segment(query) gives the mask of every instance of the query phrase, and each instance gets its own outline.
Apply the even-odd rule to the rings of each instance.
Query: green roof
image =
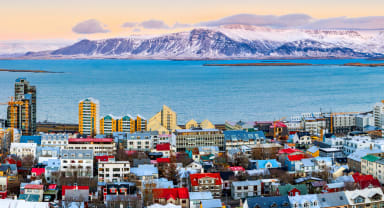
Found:
[[[362,159],[366,160],[370,162],[374,162],[382,158],[377,156],[371,155],[367,155],[361,158]]]
[[[280,195],[283,196],[289,195],[288,194],[288,192],[295,188],[299,190],[300,191],[300,195],[304,195],[308,194],[308,190],[305,184],[300,184],[296,185],[286,184],[287,185],[283,185],[278,187]]]

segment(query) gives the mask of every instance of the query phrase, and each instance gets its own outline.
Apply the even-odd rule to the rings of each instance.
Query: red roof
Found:
[[[371,175],[363,175],[357,172],[356,173],[352,175],[353,179],[354,179],[355,183],[359,184],[360,188],[362,189],[366,188],[370,186],[375,187],[381,187],[380,182]]]
[[[62,186],[62,196],[65,196],[65,191],[68,190],[89,190],[89,187],[87,186]]]
[[[279,150],[279,152],[277,153],[282,154],[291,154],[295,152],[303,152],[297,149],[287,148],[288,149],[283,149]]]
[[[221,185],[222,183],[221,178],[219,173],[197,173],[195,174],[190,174],[190,178],[192,186],[198,186],[199,184],[198,180],[202,178],[208,177],[217,179],[215,181],[215,185]]]
[[[32,168],[31,172],[36,174],[36,176],[39,176],[45,173],[45,168]]]
[[[283,122],[279,121],[275,122],[269,127],[271,128],[278,127],[282,127],[283,128],[287,127]]]
[[[108,160],[113,159],[116,157],[112,156],[104,155],[102,156],[95,156],[95,159],[98,161],[110,161]]]
[[[158,158],[156,159],[157,163],[170,163],[170,161],[171,163],[170,158]]]
[[[170,143],[165,143],[163,144],[157,144],[156,146],[156,150],[159,151],[170,151]]]
[[[233,171],[245,171],[245,169],[243,167],[239,166],[233,166],[235,167],[231,167],[229,168]]]
[[[15,164],[18,166],[16,167],[21,167],[21,161],[19,160],[17,160],[9,156],[9,158],[8,156],[5,160],[4,158],[4,163],[7,164]]]
[[[88,143],[93,142],[98,143],[102,142],[109,143],[113,142],[113,138],[69,138],[68,141],[70,143]]]
[[[289,161],[298,161],[303,159],[304,157],[304,155],[302,154],[298,154],[300,155],[289,155],[287,156]]]
[[[128,155],[133,155],[138,151],[131,150],[127,150],[124,152]]]
[[[152,194],[154,199],[161,199],[165,198],[167,201],[169,198],[178,199],[189,199],[189,193],[187,188],[161,188],[159,189],[154,189],[152,190]]]
[[[25,185],[24,189],[42,189],[45,187],[43,185],[33,184],[28,184],[26,185]]]
[[[51,184],[48,186],[48,190],[55,190],[57,187],[57,185],[55,184]]]

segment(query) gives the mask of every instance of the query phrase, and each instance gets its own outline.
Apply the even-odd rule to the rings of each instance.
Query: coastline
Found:
[[[56,72],[41,70],[26,70],[10,69],[0,69],[0,72],[16,72],[31,73],[64,73],[62,72]]]

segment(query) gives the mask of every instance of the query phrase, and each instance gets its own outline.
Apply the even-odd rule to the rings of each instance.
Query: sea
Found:
[[[62,123],[78,123],[78,101],[88,97],[92,97],[100,101],[100,117],[110,114],[117,116],[121,116],[129,114],[133,116],[139,114],[148,119],[160,111],[163,105],[167,105],[177,113],[179,125],[193,119],[199,122],[207,119],[217,124],[221,124],[227,121],[250,121],[273,120],[297,115],[308,112],[362,112],[371,111],[375,103],[384,99],[384,67],[362,67],[342,66],[342,64],[351,62],[370,63],[381,63],[377,61],[352,59],[311,59],[289,60],[182,60],[135,60],[100,59],[96,60],[0,60],[0,69],[16,69],[43,70],[62,73],[34,73],[0,72],[0,103],[6,103],[14,93],[14,83],[16,78],[21,77],[25,78],[37,88],[37,120]],[[207,64],[262,63],[269,62],[311,63],[311,66],[203,66]],[[0,118],[6,118],[6,105],[0,105]]]

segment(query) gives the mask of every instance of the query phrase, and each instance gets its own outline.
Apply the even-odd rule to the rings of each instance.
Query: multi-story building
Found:
[[[338,134],[346,134],[356,129],[356,116],[359,114],[343,114],[341,115],[334,115],[333,118],[333,133]]]
[[[176,141],[176,150],[179,151],[184,151],[190,149],[191,149],[202,146],[217,146],[222,152],[225,148],[224,141],[224,134],[222,134],[220,130],[216,129],[204,129],[198,128],[200,129],[179,129],[175,131]]]
[[[93,150],[82,150],[84,149],[68,150],[65,149],[61,150],[61,157],[60,170],[66,177],[70,177],[75,175],[76,174],[80,177],[93,177]]]
[[[225,147],[226,150],[234,149],[238,149],[240,147],[244,145],[264,144],[266,139],[264,135],[263,131],[256,131],[250,132],[238,130],[233,130],[231,131],[224,131]]]
[[[112,135],[114,131],[115,132],[116,132],[118,128],[118,118],[114,117],[113,115],[109,114],[102,118],[101,118],[99,123],[100,125],[100,134],[107,135]]]
[[[130,171],[130,162],[128,161],[101,161],[99,162],[98,163],[98,181],[101,182],[107,182],[105,183],[114,182],[119,182],[128,180],[129,175]]]
[[[370,137],[366,136],[355,136],[345,140],[344,144],[343,149],[345,155],[348,155],[358,150],[365,149],[373,149],[374,145],[374,143]]]
[[[178,205],[182,207],[183,208],[189,208],[189,193],[187,188],[160,188],[158,189],[153,189],[152,192],[152,199],[153,203],[164,205],[171,204]]]
[[[361,158],[365,157],[363,156],[371,155],[380,156],[378,157],[384,156],[383,152],[381,150],[375,149],[369,150],[371,149],[362,149],[364,150],[359,150],[353,153],[348,155],[347,159],[348,163],[348,166],[351,171],[357,172],[361,172]]]
[[[136,120],[130,115],[128,114],[118,119],[117,124],[118,122],[118,132],[123,132],[134,133],[136,130]]]
[[[383,99],[380,103],[376,103],[374,106],[373,113],[374,120],[374,124],[375,126],[380,128],[384,128],[384,101]]]
[[[198,173],[194,174],[190,174],[190,180],[191,190],[194,192],[204,192],[208,191],[212,193],[212,194],[215,198],[219,198],[221,196],[222,188],[222,181],[221,177],[219,173]]]
[[[312,135],[319,135],[321,132],[321,130],[326,128],[326,119],[321,117],[308,117],[303,120],[304,126],[304,131],[308,132]]]
[[[13,154],[21,158],[28,156],[32,156],[34,158],[36,157],[36,153],[37,145],[36,143],[11,143],[10,152],[10,154]]]
[[[162,110],[152,117],[148,122],[148,128],[146,128],[150,131],[157,131],[162,134],[165,133],[170,133],[177,129],[181,129],[180,128],[177,124],[177,114],[168,107],[164,104]]]
[[[233,181],[231,185],[231,194],[232,198],[236,200],[238,199],[251,197],[256,196],[261,196],[262,186],[262,185],[260,180],[255,180],[247,181],[249,180],[245,181]]]
[[[13,99],[8,103],[7,116],[8,126],[14,128],[20,129],[23,135],[34,135],[36,132],[36,87],[30,85],[26,78],[17,78],[15,84],[15,94]]]
[[[93,98],[88,98],[81,100],[79,103],[79,130],[80,134],[93,136],[99,134],[99,101]]]
[[[344,143],[345,143],[345,139],[340,137],[331,137],[327,138],[324,138],[324,143],[329,145],[329,147],[338,149],[342,151],[343,151]]]
[[[373,115],[371,114],[360,114],[356,116],[356,130],[359,131],[364,131],[367,126],[373,126],[375,125],[374,120],[375,122]]]
[[[135,123],[135,129],[136,133],[138,131],[147,131],[147,121],[143,116],[139,115],[137,115]]]
[[[69,138],[68,140],[68,144],[65,148],[65,149],[72,150],[92,150],[94,155],[96,156],[111,155],[115,155],[116,153],[116,145],[112,138]]]
[[[382,207],[384,200],[384,195],[381,189],[382,188],[366,188],[366,189],[347,191],[344,192],[348,201],[349,207],[358,207],[373,208],[377,208]]]
[[[63,149],[68,143],[68,139],[69,135],[67,134],[42,134],[41,137],[41,146],[44,147],[58,147],[61,149]]]

